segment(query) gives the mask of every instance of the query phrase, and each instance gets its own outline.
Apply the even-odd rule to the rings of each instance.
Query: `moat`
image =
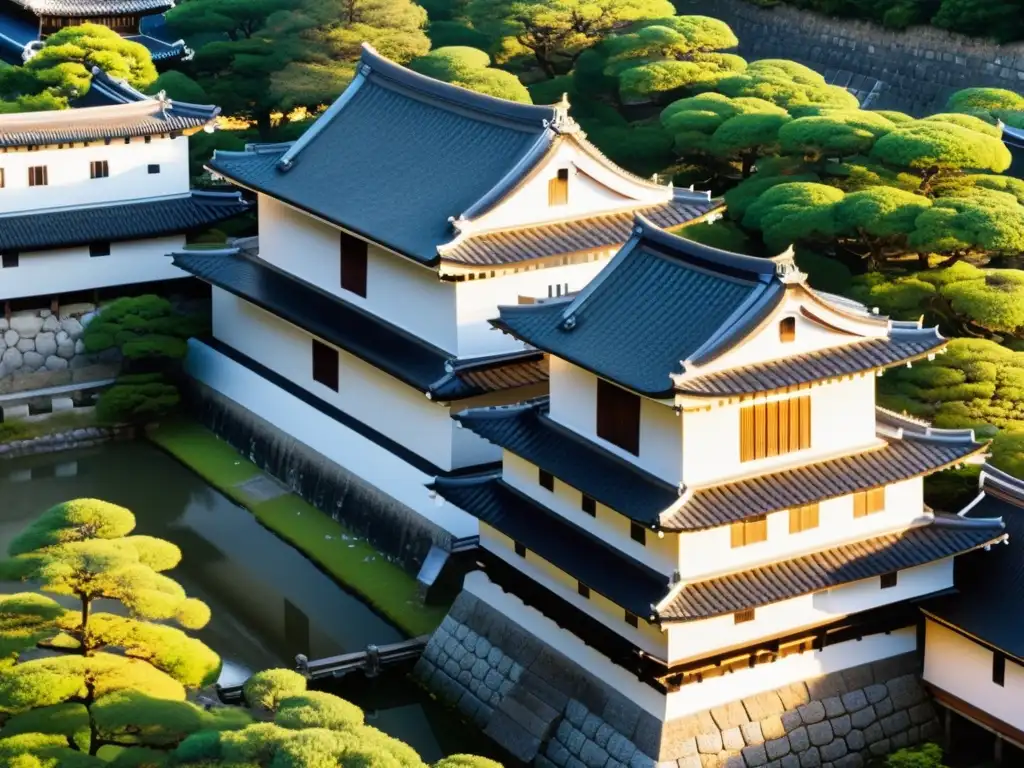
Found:
[[[201,478],[147,442],[135,441],[98,448],[0,461],[0,546],[6,551],[7,543],[40,513],[55,503],[78,497],[97,497],[127,507],[135,513],[138,523],[136,532],[160,537],[176,543],[183,551],[183,561],[171,574],[191,595],[208,603],[214,616],[208,626],[196,634],[223,657],[222,684],[241,683],[255,670],[271,667],[293,667],[296,653],[316,659],[402,639],[402,634],[360,600],[345,591],[297,551],[260,525],[249,513],[207,485]],[[389,674],[370,682],[358,673],[339,681],[331,690],[364,707],[369,723],[411,744],[430,762],[449,753],[489,751],[489,743],[461,724],[402,675]],[[23,585],[2,583],[3,593],[24,589]]]

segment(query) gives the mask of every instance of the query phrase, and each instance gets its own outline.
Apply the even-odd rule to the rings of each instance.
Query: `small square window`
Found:
[[[596,503],[594,499],[584,494],[582,495],[581,504],[582,511],[591,516],[596,518]]]
[[[646,545],[646,529],[641,525],[635,522],[631,522],[630,531],[631,539],[643,545]]]
[[[794,341],[796,333],[796,319],[793,317],[788,317],[781,320],[779,324],[780,341],[786,343]]]
[[[554,487],[554,478],[552,474],[542,469],[538,473],[538,481],[541,486],[542,487],[549,491],[553,491]]]
[[[90,164],[90,179],[108,178],[109,174],[109,168],[108,161],[104,160],[102,161],[92,161]]]
[[[589,599],[590,597],[590,588],[581,582],[578,582],[578,594],[583,597]]]
[[[2,259],[2,268],[14,268],[19,266],[19,253],[15,251],[7,251],[0,254],[0,259]]]
[[[890,572],[892,573],[883,574],[880,578],[880,584],[882,589],[892,588],[896,586],[898,581],[898,572]]]
[[[1005,668],[1006,658],[1004,654],[998,651],[993,651],[992,679],[993,683],[1000,686],[1005,686]]]
[[[733,614],[734,618],[734,624],[739,624],[753,621],[755,617],[755,609],[746,609],[748,610],[739,611]]]
[[[48,175],[47,166],[34,166],[28,168],[28,182],[30,187],[39,186],[44,186],[48,185]]]
[[[525,546],[519,542],[515,542],[514,547],[515,553],[519,556],[525,558],[527,550]]]
[[[628,611],[624,611],[624,618],[626,623],[635,628],[639,627],[638,626],[638,617],[634,614]]]
[[[89,251],[90,257],[96,257],[109,256],[111,252],[111,244],[108,242],[95,242],[89,244]]]
[[[149,164],[147,167],[147,171],[149,175],[158,174],[161,172],[161,166],[158,164]]]

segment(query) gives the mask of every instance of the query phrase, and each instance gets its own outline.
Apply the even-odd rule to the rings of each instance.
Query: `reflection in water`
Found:
[[[8,542],[41,512],[54,504],[77,497],[95,497],[127,507],[137,515],[137,532],[160,537],[176,543],[184,553],[182,564],[170,573],[191,595],[208,603],[214,616],[208,626],[195,634],[223,656],[222,684],[241,682],[254,670],[275,666],[292,667],[298,652],[314,658],[363,649],[369,643],[383,644],[402,639],[399,632],[357,599],[344,591],[299,553],[260,525],[252,515],[206,485],[199,477],[146,442],[114,443],[97,449],[0,461],[0,547],[5,552]],[[450,723],[406,680],[385,679],[371,683],[346,679],[337,692],[368,708],[372,724],[411,743],[429,761],[453,750],[481,748],[452,737]],[[1,592],[19,591],[23,585],[0,584]]]

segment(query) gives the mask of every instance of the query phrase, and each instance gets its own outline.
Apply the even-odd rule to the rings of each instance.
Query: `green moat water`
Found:
[[[5,552],[7,543],[41,512],[56,503],[79,497],[99,498],[130,508],[137,517],[137,532],[164,538],[179,545],[184,561],[170,574],[193,596],[203,600],[212,608],[213,618],[197,635],[223,657],[222,684],[239,683],[255,670],[270,667],[293,667],[296,653],[305,653],[310,659],[363,649],[369,643],[383,644],[401,639],[400,632],[329,578],[302,555],[262,526],[246,511],[207,485],[201,478],[147,442],[112,443],[101,448],[0,461],[0,546]],[[489,743],[449,715],[404,677],[391,674],[369,682],[359,672],[339,681],[332,690],[365,708],[369,723],[412,744],[428,762],[454,752],[489,752]],[[0,583],[3,593],[22,590],[24,585]]]

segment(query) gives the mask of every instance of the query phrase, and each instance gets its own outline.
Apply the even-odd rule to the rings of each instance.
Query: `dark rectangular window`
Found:
[[[158,164],[149,164],[147,167],[147,171],[149,175],[158,174],[161,172],[161,166]]]
[[[602,379],[597,379],[597,436],[635,455],[639,455],[640,423],[640,397]]]
[[[646,529],[641,525],[635,522],[631,522],[630,531],[630,535],[632,540],[644,545],[646,544]]]
[[[540,486],[549,491],[554,491],[554,478],[552,474],[542,469],[538,470],[538,479]]]
[[[583,511],[593,517],[596,517],[596,503],[594,499],[584,494],[581,501],[581,507]]]
[[[525,545],[518,542],[514,542],[514,548],[516,555],[525,558],[527,551]]]
[[[635,628],[638,627],[638,617],[634,614],[628,611],[624,611],[624,618],[626,623]]]
[[[733,614],[734,618],[734,624],[746,623],[755,619],[755,609],[746,609],[748,610],[739,611]]]
[[[882,574],[880,578],[880,585],[882,589],[888,589],[896,586],[898,581],[898,572],[892,572],[890,573]]]
[[[744,407],[740,409],[740,460],[744,462],[783,454],[810,447],[810,422],[811,400],[808,395]]]
[[[367,242],[341,231],[340,236],[340,254],[341,288],[362,297],[367,297],[368,247]]]
[[[337,350],[313,338],[312,343],[312,354],[313,380],[338,392],[339,387],[339,358]]]
[[[48,185],[48,177],[47,166],[34,166],[28,168],[28,182],[30,187],[37,186],[44,186]]]
[[[109,256],[111,252],[111,244],[108,242],[95,242],[89,244],[89,251],[90,257],[96,257]]]
[[[578,594],[583,597],[589,599],[590,597],[590,588],[581,582],[578,582]]]
[[[6,251],[0,254],[0,259],[2,259],[2,268],[13,268],[19,266],[19,253],[15,251]]]
[[[103,178],[107,178],[109,175],[109,168],[108,161],[105,160],[101,161],[92,161],[90,164],[90,178],[94,179]]]
[[[731,524],[731,547],[735,548],[766,541],[767,537],[767,521],[766,516],[762,515]]]
[[[998,651],[993,651],[992,682],[1000,686],[1004,686],[1005,682],[1005,670],[1006,658],[1004,654]]]

